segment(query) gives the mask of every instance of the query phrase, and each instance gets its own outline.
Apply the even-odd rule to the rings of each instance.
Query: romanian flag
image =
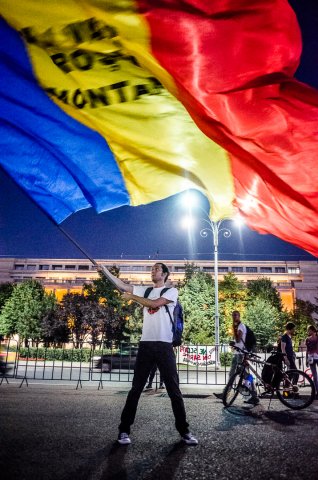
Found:
[[[301,72],[306,84],[294,78],[301,60],[312,50],[312,70],[317,72],[318,60],[318,1],[310,0],[161,0],[0,0],[0,143],[1,147],[0,164],[58,224],[75,211],[92,206],[99,212],[126,204],[135,205],[149,203],[190,188],[199,189],[209,198],[212,219],[230,218],[238,211],[250,227],[264,233],[271,233],[318,256],[318,150],[318,76],[314,85],[306,68]]]

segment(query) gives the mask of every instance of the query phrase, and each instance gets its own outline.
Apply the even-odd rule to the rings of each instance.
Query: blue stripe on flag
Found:
[[[0,164],[31,197],[58,223],[75,211],[92,206],[99,212],[120,206],[129,204],[129,196],[120,171],[114,157],[105,140],[98,134],[70,117],[51,101],[38,84],[35,78],[23,43],[19,35],[0,18],[0,145],[1,149]]]

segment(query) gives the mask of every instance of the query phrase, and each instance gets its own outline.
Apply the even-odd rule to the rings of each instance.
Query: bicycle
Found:
[[[315,398],[315,388],[312,379],[304,372],[296,369],[284,370],[277,365],[269,363],[263,360],[257,355],[230,344],[234,348],[244,355],[242,361],[238,366],[236,371],[231,377],[225,387],[222,400],[225,407],[229,407],[236,401],[242,401],[251,395],[251,389],[246,384],[246,378],[248,374],[253,373],[257,380],[255,387],[258,391],[259,398],[270,396],[270,403],[275,393],[278,399],[287,407],[295,410],[299,410],[308,407],[312,403]],[[270,365],[273,372],[270,383],[265,383],[261,376],[251,363],[262,366]],[[275,354],[283,356],[284,354],[275,351]]]

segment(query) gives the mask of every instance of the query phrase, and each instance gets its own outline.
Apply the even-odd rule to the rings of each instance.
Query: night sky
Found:
[[[199,232],[205,225],[199,221],[191,240],[186,231],[181,228],[180,221],[184,214],[180,202],[181,194],[150,205],[137,207],[124,207],[97,215],[91,208],[72,215],[60,225],[94,258],[134,258],[185,259],[189,260],[212,258],[213,248],[211,236],[205,239],[201,238]],[[0,170],[0,256],[27,257],[81,258],[83,254],[68,240],[54,223],[50,220],[4,172]],[[235,226],[231,226],[232,236],[228,239],[220,238],[219,250],[221,259],[248,260],[277,260],[314,259],[311,255],[270,235],[260,235],[244,226],[239,232]],[[318,88],[318,46],[316,33],[318,22],[318,0],[289,0],[297,14],[299,22],[306,25],[307,38],[303,38],[303,52],[300,66],[296,75],[298,79]],[[201,195],[202,204],[207,207],[205,200]]]
[[[200,236],[200,229],[204,228],[203,215],[199,213],[197,225],[193,230],[194,234],[189,239],[188,232],[181,227],[181,220],[186,214],[181,202],[182,194],[146,206],[134,207],[123,207],[97,215],[93,209],[83,210],[72,215],[60,225],[92,258],[119,258],[184,259],[191,260],[212,258],[213,250],[212,235],[205,239]],[[69,241],[59,229],[5,173],[0,170],[0,256],[27,257],[82,258],[83,254]],[[244,226],[239,230],[231,221],[224,224],[231,227],[232,235],[227,239],[220,236],[219,250],[221,259],[246,260],[277,260],[314,259],[308,253],[270,235],[260,235]],[[207,203],[202,195],[198,194],[204,208],[207,208]]]

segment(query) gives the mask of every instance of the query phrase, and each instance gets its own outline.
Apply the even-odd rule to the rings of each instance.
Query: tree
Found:
[[[27,344],[29,339],[39,341],[42,336],[42,328],[41,324],[42,320],[49,311],[55,308],[56,300],[54,294],[47,294],[41,284],[34,280],[28,280],[19,284],[14,288],[11,296],[6,302],[2,309],[0,316],[0,332],[8,336],[15,334],[19,334],[20,341],[25,340]]]
[[[256,280],[249,280],[247,283],[248,297],[253,300],[256,296],[262,298],[267,301],[280,312],[283,310],[282,305],[282,301],[280,296],[277,290],[273,285],[272,281],[268,278],[259,278]]]
[[[180,283],[179,287],[181,287],[185,285],[186,283],[190,281],[193,276],[194,275],[199,271],[199,267],[194,263],[193,262],[191,263],[187,262],[185,265],[185,273],[183,281]]]
[[[214,342],[214,330],[215,326],[214,319],[214,288],[211,276],[207,273],[194,271],[184,284],[179,290],[179,298],[183,308],[185,320],[184,335],[184,340],[192,343],[203,344],[210,344]]]
[[[220,339],[221,343],[225,343],[233,336],[232,325],[232,313],[234,310],[238,310],[243,318],[247,300],[247,292],[243,282],[239,281],[235,275],[231,272],[224,276],[223,280],[219,282],[219,301],[220,323]]]
[[[57,310],[57,316],[67,328],[70,334],[74,347],[78,348],[86,341],[90,341],[94,344],[96,344],[98,340],[103,334],[108,313],[104,305],[100,304],[95,300],[89,298],[83,294],[73,293],[68,293],[63,298]]]
[[[278,335],[277,326],[280,316],[278,311],[269,301],[257,296],[248,305],[245,311],[243,322],[247,324],[254,332],[256,336],[258,345],[263,348],[270,345],[274,345],[276,343]]]
[[[11,297],[15,284],[11,282],[5,282],[0,284],[0,313],[2,309],[2,308],[8,299]]]
[[[317,306],[308,301],[305,301],[300,299],[296,299],[295,307],[294,312],[291,312],[287,321],[290,321],[294,323],[296,327],[295,330],[295,334],[293,338],[293,342],[296,350],[297,350],[301,342],[307,338],[307,330],[308,326],[312,324],[315,325],[315,321],[312,316],[317,312]],[[283,327],[281,331],[284,332],[285,328]]]
[[[53,309],[48,311],[46,315],[42,319],[41,325],[42,329],[42,338],[46,346],[52,343],[56,345],[60,345],[69,341],[70,332],[66,323],[63,317],[59,315],[59,306],[57,306]]]
[[[103,335],[107,345],[114,341],[118,343],[129,337],[135,337],[140,334],[141,330],[142,316],[140,308],[133,302],[124,301],[120,293],[108,279],[105,275],[99,272],[99,278],[94,280],[91,284],[84,285],[84,294],[91,300],[103,305],[107,311],[103,328]],[[113,275],[119,277],[119,269],[115,266],[109,269]]]

